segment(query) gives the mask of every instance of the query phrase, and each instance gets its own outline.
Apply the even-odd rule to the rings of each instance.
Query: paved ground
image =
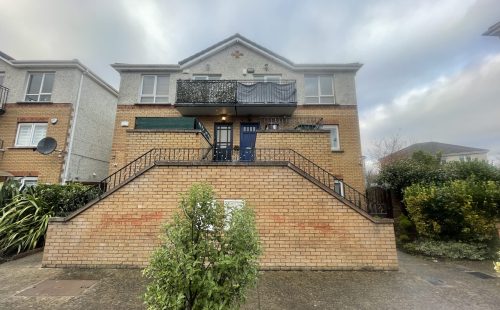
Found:
[[[500,309],[500,278],[483,279],[466,271],[476,271],[494,275],[491,262],[437,262],[400,253],[400,272],[265,272],[261,274],[258,287],[249,294],[249,299],[242,309],[431,309]],[[107,269],[52,269],[40,268],[41,252],[18,260],[0,264],[0,309],[143,309],[141,295],[144,290],[145,282],[139,270]],[[24,290],[47,279],[68,279],[99,280],[79,296],[21,296]]]

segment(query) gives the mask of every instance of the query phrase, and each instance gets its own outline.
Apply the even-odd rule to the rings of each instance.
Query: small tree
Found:
[[[175,215],[172,223],[165,225],[165,233],[161,247],[155,251],[149,265],[144,271],[144,275],[151,280],[145,295],[145,301],[149,309],[225,309],[237,307],[244,299],[246,289],[256,282],[258,270],[257,259],[260,253],[260,248],[253,210],[244,205],[240,208],[234,207],[228,209],[216,202],[212,188],[205,184],[198,184],[191,187],[188,194],[182,196],[180,206],[181,212]]]

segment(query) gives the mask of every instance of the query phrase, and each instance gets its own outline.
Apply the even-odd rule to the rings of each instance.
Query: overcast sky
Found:
[[[116,88],[119,84],[119,75],[108,65],[115,62],[144,63],[175,63],[237,32],[295,62],[327,62],[331,63],[360,62],[364,64],[357,76],[357,90],[363,150],[367,155],[372,142],[398,133],[405,139],[413,142],[436,141],[490,149],[490,159],[500,162],[500,38],[480,35],[500,19],[500,0],[456,0],[309,1],[276,1],[270,0],[234,1],[140,1],[0,0],[0,50],[17,59],[79,59]]]

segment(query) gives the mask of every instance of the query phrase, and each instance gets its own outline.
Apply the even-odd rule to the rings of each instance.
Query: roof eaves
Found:
[[[482,34],[484,35],[482,36],[496,36],[500,37],[500,22],[497,22],[497,23],[488,28],[488,30]]]
[[[117,71],[120,72],[135,72],[156,71],[179,71],[181,68],[181,66],[176,64],[131,64],[119,63],[115,63],[110,65]]]

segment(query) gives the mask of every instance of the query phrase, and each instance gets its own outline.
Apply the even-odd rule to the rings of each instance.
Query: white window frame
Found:
[[[156,74],[158,75],[150,74],[144,74],[146,75],[142,75],[140,88],[139,93],[138,103],[143,104],[162,104],[167,103],[169,102],[170,94],[170,75],[168,74]],[[168,94],[166,95],[157,95],[157,87],[158,77],[167,77],[168,79]],[[154,77],[153,93],[151,94],[143,94],[144,78],[146,77]],[[153,98],[153,102],[142,102],[143,97]],[[156,99],[161,99],[165,101],[159,101]]]
[[[335,124],[328,124],[326,125],[322,125],[322,129],[325,129],[330,131],[330,149],[333,151],[339,151],[341,150],[340,137],[339,129],[339,125]],[[334,147],[334,141],[335,139],[337,143],[337,147]],[[332,129],[335,129],[335,136],[334,134],[334,130]]]
[[[20,183],[20,189],[22,189],[26,187],[32,187],[37,185],[38,183],[38,177],[15,177],[12,179],[19,181]],[[28,184],[32,184],[31,185],[27,185],[26,183],[28,180]]]
[[[335,179],[334,182],[334,192],[338,194],[343,197],[345,197],[344,184],[343,180]],[[337,184],[338,184],[340,189],[340,193],[335,190]]]
[[[193,74],[192,79],[193,80],[220,80],[221,78],[221,76],[219,75],[209,75],[197,74]]]
[[[269,82],[269,79],[271,79],[271,82],[277,79],[279,81],[283,80],[282,79],[282,76],[277,74],[273,75],[257,75],[259,74],[255,75],[254,74],[253,78],[256,82],[257,81]],[[259,79],[260,78],[262,79]]]
[[[42,72],[34,71],[28,73],[28,78],[26,84],[25,92],[24,101],[29,102],[51,102],[52,100],[52,95],[53,89],[55,82],[55,72]],[[35,74],[42,74],[42,78],[40,86],[38,93],[32,93],[28,94],[28,90],[30,85],[31,76]],[[47,74],[50,74],[54,75],[54,81],[50,93],[42,93],[43,85],[44,87],[45,78]],[[47,101],[40,101],[40,97],[43,95],[46,96],[50,96],[50,99]],[[30,101],[26,98],[29,96],[37,96],[37,100]]]
[[[38,142],[35,144],[33,144],[33,139],[35,131],[35,128],[36,126],[45,125],[46,129],[45,133],[46,132],[47,134],[48,127],[48,123],[18,123],[15,142],[15,147],[36,147],[38,143]],[[27,124],[31,125],[30,144],[28,145],[21,145],[18,143],[20,130],[21,126],[25,125],[29,125]]]
[[[333,74],[305,74],[304,77],[304,104],[315,105],[332,104],[336,104],[335,87],[335,78]],[[305,80],[308,78],[316,78],[317,80],[318,91],[317,96],[308,96],[306,95],[305,86]],[[332,80],[332,94],[330,95],[321,95],[321,88],[320,77],[330,77]],[[321,97],[333,97],[333,102],[321,102]],[[318,98],[318,102],[314,103],[309,103],[307,102],[307,98]]]
[[[245,200],[239,199],[227,199],[223,201],[225,217],[225,222],[224,229],[227,230],[231,227],[229,227],[231,221],[233,210],[238,210],[244,208],[246,203]]]

